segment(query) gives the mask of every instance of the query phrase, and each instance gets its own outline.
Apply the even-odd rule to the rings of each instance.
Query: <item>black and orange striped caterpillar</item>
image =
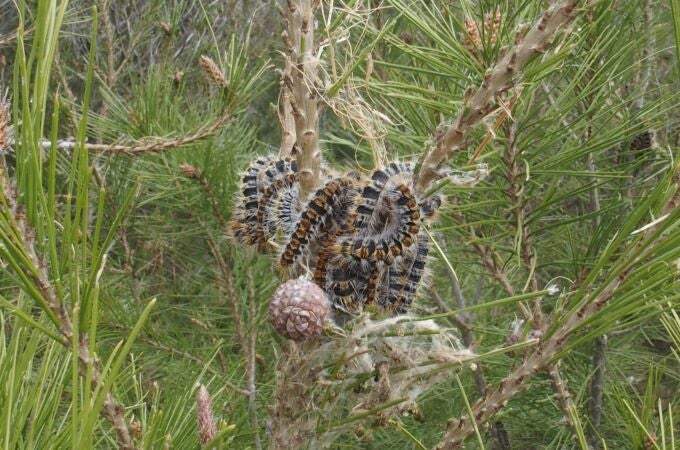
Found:
[[[433,219],[442,202],[442,196],[436,194],[425,199],[418,198],[413,188],[413,167],[408,163],[392,162],[383,169],[374,171],[368,179],[353,171],[341,176],[331,176],[330,171],[323,169],[323,186],[308,199],[300,199],[296,161],[289,158],[264,157],[257,160],[246,170],[241,179],[240,197],[235,208],[231,225],[232,236],[242,244],[255,247],[261,253],[279,252],[278,267],[290,276],[312,271],[314,281],[328,294],[336,309],[351,313],[360,312],[365,306],[372,306],[390,314],[407,313],[415,297],[426,267],[429,250],[429,237],[424,230],[425,224]]]

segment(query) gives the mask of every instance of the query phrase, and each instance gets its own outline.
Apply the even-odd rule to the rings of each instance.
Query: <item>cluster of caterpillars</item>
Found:
[[[392,162],[383,169],[374,171],[369,178],[353,172],[338,176],[323,169],[324,185],[307,201],[300,199],[296,160],[288,158],[263,157],[254,162],[241,177],[240,197],[237,201],[231,225],[232,236],[242,244],[255,247],[260,253],[278,253],[278,266],[290,276],[307,273],[313,276],[314,282],[326,291],[336,309],[355,314],[370,305],[390,314],[406,313],[411,305],[423,276],[430,247],[429,238],[424,227],[434,216],[442,201],[441,195],[436,194],[424,199],[418,197],[413,190],[413,166],[402,162]]]

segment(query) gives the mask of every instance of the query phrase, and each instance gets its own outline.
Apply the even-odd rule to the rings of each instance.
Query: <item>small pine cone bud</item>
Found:
[[[187,177],[191,178],[195,178],[200,176],[200,170],[195,167],[189,164],[185,163],[181,164],[180,164],[179,168],[182,173]]]
[[[204,385],[201,385],[197,393],[196,405],[198,421],[199,437],[201,444],[205,445],[215,437],[217,433],[216,424],[213,414],[210,395],[207,389]]]
[[[227,88],[228,84],[223,73],[220,69],[218,65],[210,58],[204,55],[202,55],[199,60],[200,65],[209,78],[217,85],[222,88]]]
[[[304,341],[318,335],[323,331],[324,325],[330,311],[330,303],[325,292],[314,283],[303,278],[288,280],[278,287],[271,300],[269,307],[269,320],[279,333],[285,337],[297,341]]]

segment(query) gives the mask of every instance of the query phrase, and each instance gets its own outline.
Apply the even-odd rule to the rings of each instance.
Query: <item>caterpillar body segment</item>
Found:
[[[370,275],[370,268],[339,255],[334,258],[329,265],[325,288],[331,301],[336,308],[349,313],[354,313],[361,310],[366,301],[368,284]]]
[[[265,219],[267,228],[271,231],[268,231],[273,234],[279,229],[285,237],[289,236],[294,232],[296,225],[300,218],[301,210],[301,204],[299,198],[299,193],[297,185],[292,187],[280,190],[274,204]]]
[[[414,251],[407,257],[401,260],[400,263],[390,268],[387,295],[385,301],[379,306],[397,313],[404,313],[408,310],[416,295],[418,287],[424,274],[429,252],[429,237],[424,233],[420,233],[417,244]]]
[[[331,175],[332,171],[322,168],[322,177],[326,183],[307,200],[299,197],[299,178],[296,161],[289,158],[280,159],[267,157],[259,159],[248,168],[241,179],[240,199],[235,208],[231,225],[233,235],[241,244],[254,245],[263,253],[274,245],[274,240],[286,239],[277,265],[289,275],[311,270],[314,282],[326,292],[336,309],[353,315],[370,305],[392,314],[406,312],[412,303],[424,273],[429,251],[429,240],[422,227],[434,218],[443,201],[442,195],[436,193],[428,198],[417,197],[413,189],[413,166],[403,162],[393,162],[374,172],[367,179],[352,171],[343,176]]]
[[[369,215],[365,204],[359,206],[356,210],[357,219],[355,220],[356,234],[352,239],[346,239],[338,245],[337,252],[382,265],[390,265],[394,263],[395,259],[402,255],[405,249],[412,246],[420,229],[420,211],[416,199],[408,185],[403,181],[399,181],[396,185],[387,189],[383,188],[382,197],[371,210]],[[373,195],[373,187],[367,186],[362,193],[362,198],[366,199],[366,192],[369,187],[369,195]]]
[[[279,266],[284,267],[292,265],[311,241],[317,241],[317,235],[323,228],[330,229],[334,218],[338,218],[347,211],[344,207],[352,199],[356,192],[355,185],[356,181],[348,177],[340,177],[329,181],[325,186],[318,190],[302,213],[298,222],[279,260]]]
[[[260,196],[256,218],[258,223],[262,225],[259,230],[258,241],[266,241],[270,239],[275,235],[279,218],[277,212],[278,195],[284,191],[291,191],[295,186],[298,180],[298,174],[295,172],[296,164],[294,160],[284,159],[275,162],[265,173],[267,184]]]
[[[241,201],[235,211],[231,226],[232,235],[240,242],[246,245],[252,245],[259,244],[258,239],[258,230],[262,224],[258,224],[257,217],[260,193],[263,188],[261,181],[263,173],[272,163],[272,158],[268,156],[259,158],[246,170],[241,179]]]

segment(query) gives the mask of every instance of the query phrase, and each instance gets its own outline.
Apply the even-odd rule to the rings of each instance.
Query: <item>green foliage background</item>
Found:
[[[199,448],[194,401],[197,384],[207,385],[216,415],[231,426],[219,446],[254,449],[257,435],[266,443],[267,407],[274,402],[274,368],[281,340],[266,323],[267,302],[279,281],[270,260],[235,246],[226,236],[222,220],[230,217],[240,172],[257,156],[277,151],[280,137],[277,119],[278,67],[282,66],[281,20],[272,2],[121,1],[19,2],[0,0],[0,84],[12,101],[15,146],[3,154],[5,174],[17,183],[17,197],[35,231],[37,253],[44,255],[50,282],[60,285],[60,298],[103,363],[119,368],[106,376],[128,419],[139,427],[135,442],[141,448]],[[490,175],[476,187],[443,186],[449,200],[432,232],[444,251],[430,262],[432,289],[424,289],[413,314],[424,315],[457,308],[447,262],[455,268],[466,303],[477,306],[470,319],[476,353],[484,353],[506,342],[519,313],[514,300],[487,308],[484,303],[529,291],[533,276],[541,290],[552,284],[564,292],[597,289],[605,274],[616,274],[623,250],[607,253],[616,239],[632,240],[631,231],[655,220],[664,193],[654,189],[677,167],[680,111],[680,7],[672,1],[594,1],[553,47],[524,70],[510,118],[499,127],[477,161],[488,165]],[[462,105],[466,87],[477,86],[522,25],[532,23],[548,2],[387,0],[366,2],[350,1],[325,4],[318,40],[327,39],[319,65],[330,94],[321,126],[325,158],[338,168],[371,168],[372,149],[356,118],[341,106],[361,102],[363,115],[382,135],[388,158],[415,159],[427,148],[441,123],[453,119]],[[599,335],[608,334],[602,423],[596,433],[607,448],[673,448],[677,436],[680,322],[671,312],[678,309],[678,214],[665,227],[665,243],[609,306],[576,335],[560,363],[583,427],[587,428],[593,345]],[[0,289],[0,448],[116,448],[115,432],[92,405],[86,380],[78,376],[76,350],[60,344],[58,334],[30,275],[32,262],[16,249],[11,214],[3,212]],[[399,426],[376,426],[371,419],[336,443],[335,448],[417,448],[438,443],[450,417],[457,417],[464,406],[463,395],[454,377],[421,396],[424,421],[405,416]],[[540,373],[500,414],[512,448],[580,448],[565,420],[547,374]],[[88,153],[78,144],[74,150],[44,149],[40,140],[73,137],[80,143],[146,142],[150,135],[168,140],[198,131],[228,110],[234,113],[219,132],[190,145],[147,154]],[[247,389],[245,362],[235,326],[235,313],[248,335],[257,332],[256,428],[249,417],[248,398],[234,388]],[[496,39],[482,35],[482,49],[466,48],[465,18],[482,22],[485,14],[498,9],[503,13]],[[483,365],[487,381],[494,387],[521,360],[521,354],[491,357]],[[219,89],[202,73],[197,60],[204,54],[213,58],[227,75],[229,89]],[[469,151],[457,155],[451,166],[461,171],[475,168],[467,162],[496,118],[471,133]],[[215,197],[178,169],[185,162],[201,170]],[[467,399],[477,399],[471,369],[460,372]],[[646,130],[654,130],[656,144],[640,150],[632,142]],[[544,301],[547,320],[560,320],[558,300]],[[497,446],[482,432],[484,446]]]

